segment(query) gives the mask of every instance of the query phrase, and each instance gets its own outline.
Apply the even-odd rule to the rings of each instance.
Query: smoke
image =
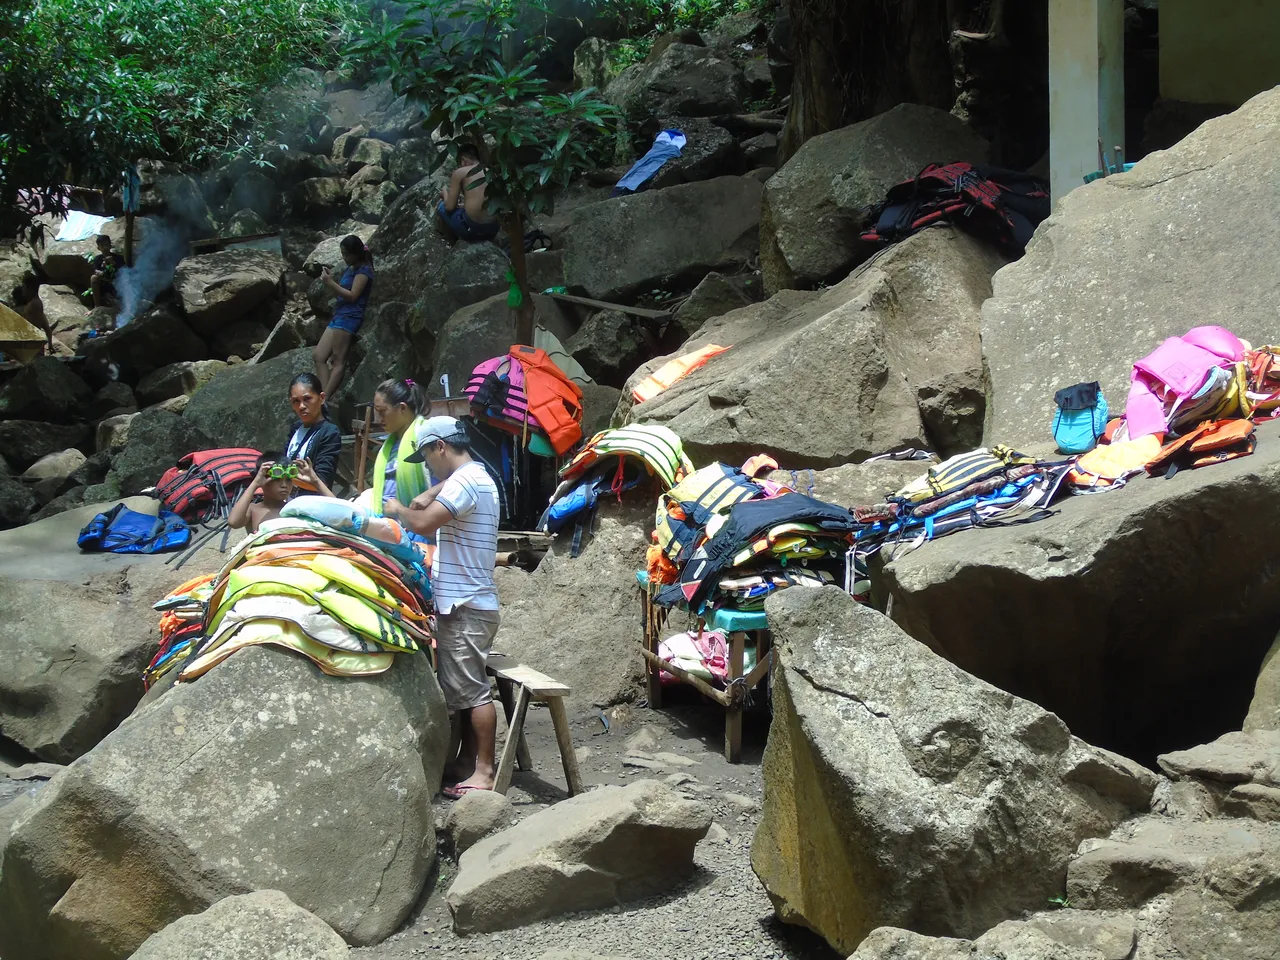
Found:
[[[186,231],[162,221],[152,219],[147,221],[139,247],[135,253],[133,266],[121,269],[116,275],[115,288],[120,306],[116,319],[117,329],[125,325],[137,315],[143,307],[171,285],[177,264],[185,257],[188,247]]]

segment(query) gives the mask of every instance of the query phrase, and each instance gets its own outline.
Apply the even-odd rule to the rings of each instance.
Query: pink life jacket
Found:
[[[525,389],[524,367],[507,353],[483,362],[475,367],[464,392],[471,400],[473,407],[478,407],[485,418],[491,421],[507,421],[503,426],[514,427],[523,427],[527,422],[537,430],[540,426],[530,417]]]
[[[1227,365],[1230,360],[1181,337],[1172,337],[1167,339],[1151,354],[1134,363],[1125,414],[1130,439],[1167,431],[1169,414],[1174,404],[1192,397],[1205,383],[1214,368]]]

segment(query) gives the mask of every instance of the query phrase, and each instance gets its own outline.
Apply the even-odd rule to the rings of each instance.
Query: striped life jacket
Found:
[[[527,423],[529,415],[528,399],[525,390],[525,373],[522,365],[507,353],[485,361],[475,367],[464,392],[470,398],[473,415],[504,429],[521,429]]]
[[[1003,445],[996,445],[990,449],[982,448],[952,457],[945,461],[929,468],[928,472],[900,489],[889,500],[909,504],[916,504],[937,496],[961,489],[975,482],[993,477],[1014,466],[1036,463],[1034,459]]]
[[[668,428],[657,425],[630,425],[624,427],[602,431],[591,438],[587,443],[559,473],[562,480],[577,479],[602,459],[609,456],[634,457],[644,462],[655,476],[661,480],[665,488],[670,489],[695,469],[684,452],[681,439]]]
[[[295,651],[310,659],[325,673],[332,676],[349,677],[376,675],[390,669],[396,655],[390,652],[364,653],[359,654],[328,647],[311,639],[293,622],[282,620],[252,620],[237,624],[216,636],[186,663],[178,678],[179,682],[187,682],[198,678],[239,650],[254,645],[272,645]]]
[[[682,480],[659,498],[655,520],[655,535],[657,544],[667,558],[677,565],[685,561],[696,546],[708,521],[715,513],[728,511],[734,504],[764,495],[764,489],[739,469],[717,462],[699,469]]]
[[[644,403],[665,390],[678,380],[706,364],[712,357],[729,349],[717,344],[708,344],[697,351],[674,358],[640,381],[632,390],[632,396],[637,403]]]

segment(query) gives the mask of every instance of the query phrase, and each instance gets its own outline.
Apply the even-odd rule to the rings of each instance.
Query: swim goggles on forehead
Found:
[[[299,471],[297,466],[293,464],[273,464],[269,469],[269,474],[270,479],[295,479],[299,476]]]

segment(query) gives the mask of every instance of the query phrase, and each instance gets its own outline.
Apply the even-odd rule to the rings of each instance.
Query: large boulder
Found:
[[[54,241],[62,224],[58,220],[46,227],[46,239],[36,247],[36,260],[42,274],[50,283],[69,286],[79,290],[88,289],[92,274],[91,259],[99,254],[96,245],[96,235],[77,241]],[[114,251],[124,255],[126,224],[124,217],[118,217],[102,225],[99,232],[112,238]],[[135,251],[139,249],[151,229],[156,229],[157,221],[148,217],[137,217],[134,223],[134,237]]]
[[[129,960],[345,960],[349,953],[348,945],[322,920],[293,903],[285,894],[277,890],[263,891],[222,899],[202,913],[181,917],[145,941]]]
[[[241,318],[278,295],[286,265],[280,256],[267,251],[247,249],[225,251],[187,258],[178,265],[174,278],[174,287],[189,323],[196,332],[206,337],[216,333],[221,328]]]
[[[568,710],[587,715],[593,706],[604,706],[634,699],[644,672],[638,644],[642,638],[635,571],[643,568],[653,522],[653,498],[642,488],[627,494],[621,505],[611,498],[601,500],[593,529],[577,559],[572,557],[568,535],[557,538],[532,574],[508,569],[499,585],[503,618],[493,646],[571,686]]]
[[[640,334],[636,318],[616,310],[604,310],[593,313],[565,343],[565,348],[595,382],[620,388],[648,354],[646,344]]]
[[[671,324],[664,333],[664,339],[675,340],[672,346],[677,346],[697,333],[706,321],[747,305],[751,302],[742,291],[721,274],[713,272],[706,275],[674,312]]]
[[[1244,731],[1269,730],[1280,730],[1280,636],[1279,635],[1265,656],[1255,684],[1254,694],[1243,727]]]
[[[377,166],[385,168],[393,152],[394,148],[392,144],[370,137],[356,139],[345,162],[345,171],[348,176],[353,175],[362,168],[368,166]]]
[[[1061,913],[1086,917],[1072,926],[1059,922],[1054,924],[1055,915],[1041,915],[1028,921],[1005,921],[972,941],[947,937],[933,937],[894,927],[877,928],[848,960],[972,960],[978,958],[997,960],[1130,960],[1134,946],[1134,921],[1129,917],[1120,918],[1104,915],[1096,919],[1081,911],[1066,910]]]
[[[1055,505],[1055,515],[1033,524],[972,532],[937,540],[884,566],[883,586],[892,597],[892,615],[906,631],[969,672],[1055,711],[1082,737],[1150,764],[1158,753],[1206,741],[1244,721],[1259,667],[1280,623],[1280,572],[1270,564],[1269,542],[1280,535],[1280,521],[1268,506],[1280,492],[1280,424],[1261,425],[1254,455],[1165,479],[1135,479],[1119,492],[1067,499]]]
[[[402,140],[396,144],[387,166],[387,171],[391,181],[402,188],[409,188],[430,175],[440,167],[436,162],[437,146],[430,137],[415,137]]]
[[[6,529],[26,524],[38,505],[36,497],[28,485],[15,478],[8,476],[0,476],[0,529]]]
[[[972,448],[982,433],[984,385],[978,330],[980,304],[990,292],[990,277],[1003,261],[992,250],[964,233],[938,227],[897,244],[873,264],[820,294],[786,290],[767,300],[709,320],[676,353],[681,356],[711,344],[731,348],[648,401],[630,409],[631,420],[663,423],[682,437],[695,463],[715,459],[734,463],[762,450],[771,453],[786,468],[833,466],[906,447],[927,448],[949,453]],[[673,357],[669,355],[641,365],[623,391],[624,406],[637,382]]]
[[[274,222],[279,206],[280,195],[278,186],[270,177],[258,170],[251,169],[240,174],[235,180],[225,205],[227,210],[238,211],[250,210],[267,223]]]
[[[84,424],[62,425],[23,420],[2,420],[0,424],[0,449],[3,453],[3,457],[13,469],[22,470],[49,454],[71,447],[78,447],[87,443],[91,437],[91,429]]]
[[[752,864],[784,921],[807,925],[847,955],[877,926],[896,926],[945,936],[976,936],[994,924],[1040,907],[1062,891],[1063,866],[1084,838],[1106,836],[1120,821],[1147,808],[1158,779],[1143,767],[1078,740],[1055,715],[963,672],[837,588],[780,591],[765,603],[775,642],[773,721],[764,762],[765,803],[752,848]]]
[[[87,341],[83,349],[88,365],[117,364],[119,375],[129,383],[136,384],[140,378],[163,366],[178,362],[203,360],[209,356],[209,348],[203,339],[195,334],[187,322],[164,307],[156,307],[145,312],[111,334]]]
[[[39,419],[65,423],[75,420],[90,397],[90,390],[81,378],[63,361],[47,356],[37,358],[23,368],[0,388],[0,419]]]
[[[122,493],[127,496],[138,494],[155,485],[166,470],[175,465],[181,457],[192,452],[217,446],[195,421],[166,410],[156,408],[145,410],[132,416],[128,424],[127,439],[122,450],[114,457],[112,471]]]
[[[758,249],[762,187],[755,181],[744,177],[723,177],[589,204],[574,210],[564,267],[566,284],[584,291],[590,297],[615,301],[665,282],[694,284],[710,271],[739,269],[753,259]]]
[[[87,755],[46,785],[14,830],[0,865],[0,950],[9,955],[41,960],[74,956],[90,960],[122,960],[166,925],[228,896],[277,889],[357,946],[376,943],[396,930],[417,901],[436,853],[431,798],[440,782],[449,730],[443,699],[426,656],[401,656],[387,674],[365,679],[330,678],[304,657],[272,647],[242,649],[194,683],[176,685],[140,710]]]
[[[379,223],[400,191],[393,183],[387,182],[357,185],[352,191],[350,202],[351,215],[357,220],[372,224]]]
[[[671,117],[701,117],[740,112],[742,107],[744,84],[741,72],[734,63],[717,57],[704,47],[683,43],[671,43],[659,56],[631,66],[610,82],[605,91],[606,99],[634,118],[645,119],[652,116]]]
[[[496,295],[457,310],[438,331],[434,339],[434,353],[430,368],[435,378],[448,374],[452,389],[457,390],[465,385],[473,369],[480,363],[493,357],[505,354],[516,341],[514,315],[504,295]],[[564,342],[570,334],[563,312],[552,298],[534,295],[535,323],[546,328]],[[429,319],[418,312],[411,322],[410,337],[416,341],[430,337]]]
[[[1132,363],[1152,351],[1165,339],[1199,325],[1218,324],[1257,344],[1273,342],[1276,324],[1270,304],[1280,297],[1280,275],[1271,267],[1268,252],[1280,243],[1280,218],[1256,216],[1256,211],[1276,207],[1269,184],[1280,172],[1280,88],[1257,95],[1236,112],[1208,122],[1171,149],[1150,154],[1128,173],[1100,180],[1068,193],[1037,232],[1022,259],[996,276],[993,298],[983,307],[983,347],[990,373],[991,403],[987,437],[991,442],[1022,444],[1048,439],[1055,390],[1082,381],[1099,381],[1111,406],[1120,413],[1126,399]]]
[[[182,417],[208,436],[211,446],[245,446],[267,452],[278,451],[287,438],[287,428],[292,415],[288,397],[289,384],[296,374],[315,371],[311,348],[299,348],[284,353],[264,363],[234,365],[220,372],[193,395],[183,411]]]
[[[783,288],[808,287],[838,279],[877,248],[858,239],[866,224],[866,209],[882,201],[889,187],[914,176],[928,163],[956,161],[986,162],[989,145],[952,114],[932,107],[903,103],[878,116],[809,139],[766,184],[761,231],[761,265],[768,294]]]
[[[108,506],[96,502],[0,535],[0,655],[7,666],[0,673],[0,725],[8,738],[43,760],[67,764],[92,748],[127,716],[143,695],[141,674],[155,652],[159,639],[158,618],[150,605],[189,577],[216,570],[226,558],[215,552],[201,553],[179,571],[159,558],[79,555],[74,542],[79,529]],[[146,497],[125,501],[131,509],[155,513],[155,502]]]
[[[683,799],[667,784],[644,779],[623,787],[605,786],[561,802],[532,815],[515,826],[478,842],[461,856],[459,872],[446,897],[457,933],[466,934],[509,929],[563,913],[606,907],[668,891],[673,883],[692,873],[694,848],[711,826],[711,811],[700,802]]]
[[[665,163],[646,185],[646,189],[657,189],[682,183],[709,179],[723,175],[731,175],[743,172],[743,155],[737,141],[728,131],[708,120],[696,118],[667,118],[656,122],[659,129],[679,129],[686,137],[687,141],[679,156]]]
[[[207,202],[196,180],[176,164],[159,160],[142,159],[136,164],[140,180],[139,199],[139,211],[145,215],[160,215],[172,223],[179,223],[189,235],[200,237],[213,235],[215,227]]]
[[[319,220],[331,220],[339,217],[346,211],[348,200],[345,188],[345,179],[340,176],[317,176],[302,181],[293,189],[290,198],[294,211],[299,215]]]
[[[89,309],[85,302],[72,287],[49,284],[43,284],[38,291],[38,295],[44,316],[52,332],[68,334],[84,329],[88,326]]]
[[[219,359],[174,363],[158,369],[139,380],[136,392],[137,399],[144,406],[157,404],[177,396],[189,396],[210,380],[213,376],[226,368],[227,364]]]
[[[26,286],[32,275],[32,256],[34,252],[30,246],[23,241],[11,238],[2,238],[0,242],[0,302],[11,307],[19,307],[18,298],[14,297],[14,292]]]

